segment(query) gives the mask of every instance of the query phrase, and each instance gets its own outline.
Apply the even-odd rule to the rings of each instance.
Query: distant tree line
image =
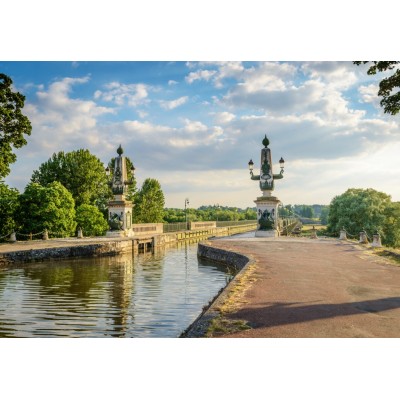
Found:
[[[224,206],[208,205],[206,206],[202,206],[196,209],[192,208],[187,208],[186,212],[188,221],[229,221],[252,220],[257,220],[256,208],[252,208],[240,209],[242,208]],[[177,208],[165,208],[164,213],[164,221],[170,223],[186,222],[185,210]]]
[[[283,205],[279,207],[279,216],[283,218],[292,217],[294,216],[314,220],[321,223],[322,225],[326,225],[328,221],[329,206],[325,205],[316,204],[312,205],[298,204],[293,205],[289,204],[290,205]]]

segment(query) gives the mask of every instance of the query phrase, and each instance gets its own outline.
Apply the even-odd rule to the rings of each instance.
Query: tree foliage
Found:
[[[400,202],[392,202],[390,206],[385,210],[385,215],[386,217],[383,228],[382,227],[385,237],[385,242],[388,246],[395,247],[400,247]]]
[[[59,182],[53,182],[46,186],[43,186],[37,183],[31,183],[26,186],[24,193],[19,196],[19,209],[17,216],[21,232],[25,234],[33,233],[34,234],[41,232],[46,228],[49,232],[49,236],[56,237],[67,237],[75,234],[76,223],[75,220],[75,202],[70,192]]]
[[[380,81],[379,86],[378,96],[383,97],[379,104],[384,108],[384,112],[392,115],[396,115],[400,110],[400,70],[398,67],[392,75],[385,78]],[[372,61],[373,64],[370,66],[367,72],[368,75],[374,75],[378,72],[384,72],[388,70],[393,70],[400,62],[398,61]],[[366,64],[370,61],[355,61],[354,64],[359,65]]]
[[[108,228],[108,224],[103,215],[96,206],[85,204],[83,204],[76,208],[76,217],[77,227],[82,229],[85,236],[99,236],[104,235]]]
[[[72,195],[77,207],[83,204],[87,204],[96,205],[102,212],[106,207],[107,201],[113,196],[107,182],[107,178],[103,164],[98,158],[85,149],[81,149],[74,151],[65,153],[62,151],[56,153],[46,162],[40,165],[39,169],[34,171],[30,181],[45,186],[55,181],[60,182]]]
[[[7,236],[3,240],[7,240],[9,235],[17,229],[17,224],[15,220],[15,213],[18,207],[18,200],[19,194],[18,189],[10,188],[2,182],[0,182],[0,237]]]
[[[135,197],[135,203],[133,209],[133,223],[157,223],[163,222],[165,198],[160,184],[157,180],[151,178],[147,178]]]
[[[16,161],[16,156],[13,152],[13,147],[17,149],[27,144],[24,135],[30,135],[32,128],[29,120],[21,111],[24,106],[25,96],[18,92],[13,92],[11,88],[13,81],[6,75],[0,72],[0,178],[7,176],[10,172],[9,165]]]
[[[257,214],[254,208],[239,209],[241,208],[212,205],[202,206],[197,209],[189,208],[187,210],[188,221],[229,221],[252,220],[257,220]],[[166,208],[164,211],[164,220],[169,223],[185,222],[185,210],[176,208]]]
[[[330,204],[328,222],[328,231],[337,234],[343,227],[351,234],[357,236],[361,230],[365,230],[370,237],[377,231],[382,234],[382,242],[388,245],[395,245],[396,239],[400,234],[399,229],[399,210],[398,206],[394,206],[389,195],[372,189],[349,189],[344,193],[334,198]]]
[[[328,223],[329,210],[329,206],[323,206],[322,210],[321,208],[320,221],[322,225],[327,225]]]

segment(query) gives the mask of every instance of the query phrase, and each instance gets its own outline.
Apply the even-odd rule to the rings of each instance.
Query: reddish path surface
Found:
[[[211,241],[212,246],[244,254],[256,261],[255,280],[245,292],[244,301],[234,313],[227,316],[233,319],[242,319],[248,322],[252,329],[222,337],[262,338],[311,337],[316,338],[327,337],[331,338],[374,337],[386,338],[393,337],[400,338],[400,267],[390,263],[381,257],[375,256],[364,247],[339,240],[278,238],[274,239],[245,238],[239,240],[226,238]]]

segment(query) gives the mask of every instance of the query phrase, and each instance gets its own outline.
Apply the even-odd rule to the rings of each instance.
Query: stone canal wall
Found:
[[[226,287],[220,291],[198,317],[180,336],[182,338],[196,338],[205,337],[212,320],[220,315],[219,309],[230,294],[238,281],[245,272],[252,261],[247,257],[241,254],[213,247],[209,242],[207,243],[199,243],[198,248],[198,256],[202,258],[223,264],[238,269],[239,271]]]
[[[46,243],[50,247],[43,247],[33,241],[29,243],[31,249],[22,249],[14,251],[0,252],[0,266],[10,264],[32,262],[56,259],[83,257],[110,256],[120,254],[125,251],[131,251],[132,247],[131,241],[112,241],[106,242],[85,244],[72,242],[68,245],[49,241]]]
[[[88,257],[111,256],[127,252],[131,252],[136,253],[143,249],[144,251],[171,244],[184,241],[194,242],[216,236],[228,236],[239,233],[251,231],[255,229],[255,224],[190,231],[184,231],[161,234],[142,235],[130,238],[103,238],[63,239],[37,240],[0,245],[0,266],[9,264],[30,262],[77,257]]]

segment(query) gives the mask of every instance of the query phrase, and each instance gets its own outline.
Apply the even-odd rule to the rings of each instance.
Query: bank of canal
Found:
[[[190,244],[185,242],[160,248],[156,251],[137,255],[128,252],[117,256],[62,260],[4,266],[0,270],[0,337],[138,337],[145,338],[158,337],[162,338],[177,337],[192,323],[201,312],[203,308],[232,278],[234,272],[211,262],[197,259],[197,243]]]

